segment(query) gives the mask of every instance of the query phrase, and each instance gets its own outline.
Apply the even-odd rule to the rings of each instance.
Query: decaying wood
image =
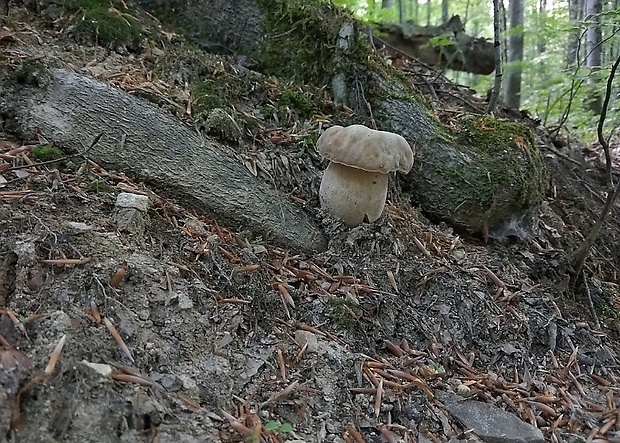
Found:
[[[419,26],[411,22],[406,22],[401,24],[393,23],[379,24],[378,28],[386,34],[380,38],[393,48],[419,59],[429,65],[480,74],[488,75],[495,69],[494,48],[493,43],[483,38],[475,38],[466,34],[459,15],[452,17],[449,21],[439,26]],[[432,45],[432,39],[445,35],[452,43],[445,45]]]
[[[0,100],[0,109],[12,115],[10,128],[25,137],[39,135],[60,146],[80,152],[99,134],[104,133],[98,143],[88,151],[87,155],[99,163],[125,172],[164,189],[168,195],[173,194],[199,210],[236,228],[244,228],[286,247],[308,251],[325,249],[325,240],[320,230],[301,209],[295,206],[287,197],[251,174],[245,167],[235,160],[229,148],[201,136],[155,106],[115,88],[65,70],[56,69],[49,72],[47,83],[39,87],[14,84],[0,74],[0,83],[4,90]]]

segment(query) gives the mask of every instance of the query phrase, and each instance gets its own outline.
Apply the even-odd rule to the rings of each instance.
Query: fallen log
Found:
[[[101,164],[124,172],[160,188],[168,195],[175,196],[200,211],[235,229],[243,228],[285,247],[305,251],[318,251],[326,249],[326,240],[316,224],[286,196],[252,174],[236,160],[229,148],[200,135],[152,104],[108,85],[66,70],[56,69],[49,71],[42,68],[37,72],[35,84],[18,82],[0,72],[0,108],[5,116],[10,116],[4,126],[25,138],[38,134],[58,146],[80,152],[101,133],[101,138],[87,153],[88,157]]]

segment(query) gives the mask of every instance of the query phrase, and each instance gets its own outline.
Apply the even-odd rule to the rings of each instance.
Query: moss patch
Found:
[[[337,297],[329,297],[327,304],[327,313],[333,324],[343,330],[350,330],[357,324],[360,314],[360,307],[351,300]]]
[[[118,193],[117,189],[109,184],[105,180],[97,179],[89,182],[89,191],[97,193],[105,193],[114,194]]]
[[[500,120],[487,116],[466,116],[460,122],[460,128],[454,135],[456,143],[463,148],[468,160],[459,166],[447,165],[438,166],[450,184],[450,206],[454,208],[456,214],[466,214],[468,218],[472,218],[477,214],[483,217],[482,224],[490,226],[502,221],[515,214],[521,213],[540,204],[543,199],[547,174],[541,154],[536,147],[530,130],[521,124]]]
[[[420,205],[428,217],[436,221],[444,221],[454,228],[473,234],[481,234],[485,237],[493,232],[505,232],[503,228],[511,224],[527,228],[533,214],[544,198],[548,176],[543,157],[537,148],[530,130],[521,124],[499,120],[489,116],[465,116],[452,124],[456,128],[446,137],[453,142],[439,142],[436,149],[420,148],[411,176],[411,191],[416,204]]]
[[[52,145],[42,145],[36,147],[32,149],[32,154],[35,159],[40,162],[55,160],[63,157],[63,152],[58,148]]]
[[[20,84],[24,84],[39,87],[44,87],[51,82],[51,76],[46,66],[38,62],[26,60],[18,66],[12,75],[16,82]]]
[[[258,0],[259,4],[264,13],[263,25],[268,34],[268,38],[261,44],[259,52],[270,73],[305,83],[315,82],[325,85],[336,70],[333,61],[333,53],[342,22],[346,19],[353,20],[347,11],[328,2],[307,2],[303,0]]]
[[[124,2],[116,0],[66,0],[66,6],[69,11],[74,12],[75,35],[78,39],[91,43],[95,42],[103,46],[127,46],[133,49],[137,48],[141,40],[141,26],[137,19],[131,15],[125,7]]]

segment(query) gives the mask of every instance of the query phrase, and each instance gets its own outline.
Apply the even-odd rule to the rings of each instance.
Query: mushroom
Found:
[[[365,221],[373,222],[379,218],[384,208],[387,195],[388,178],[391,171],[409,172],[413,165],[414,152],[402,136],[388,132],[373,130],[361,125],[353,125],[348,127],[334,126],[326,130],[317,141],[317,148],[320,154],[330,160],[321,182],[319,195],[322,207],[335,216],[343,220],[348,227],[354,227]]]

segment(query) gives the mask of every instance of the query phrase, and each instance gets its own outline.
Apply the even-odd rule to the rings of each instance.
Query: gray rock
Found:
[[[315,334],[311,332],[302,330],[297,330],[295,333],[295,340],[300,347],[302,347],[307,344],[307,352],[312,353],[316,353],[318,349],[318,340]]]
[[[128,193],[120,193],[117,197],[113,218],[117,225],[119,230],[141,236],[144,232],[146,226],[148,222],[147,212],[149,207],[149,200],[147,196]]]
[[[450,413],[462,423],[465,428],[470,429],[482,440],[488,443],[545,443],[542,432],[537,428],[521,420],[516,416],[493,405],[471,400],[464,400],[453,394],[440,391],[436,391],[437,398],[443,402]]]

